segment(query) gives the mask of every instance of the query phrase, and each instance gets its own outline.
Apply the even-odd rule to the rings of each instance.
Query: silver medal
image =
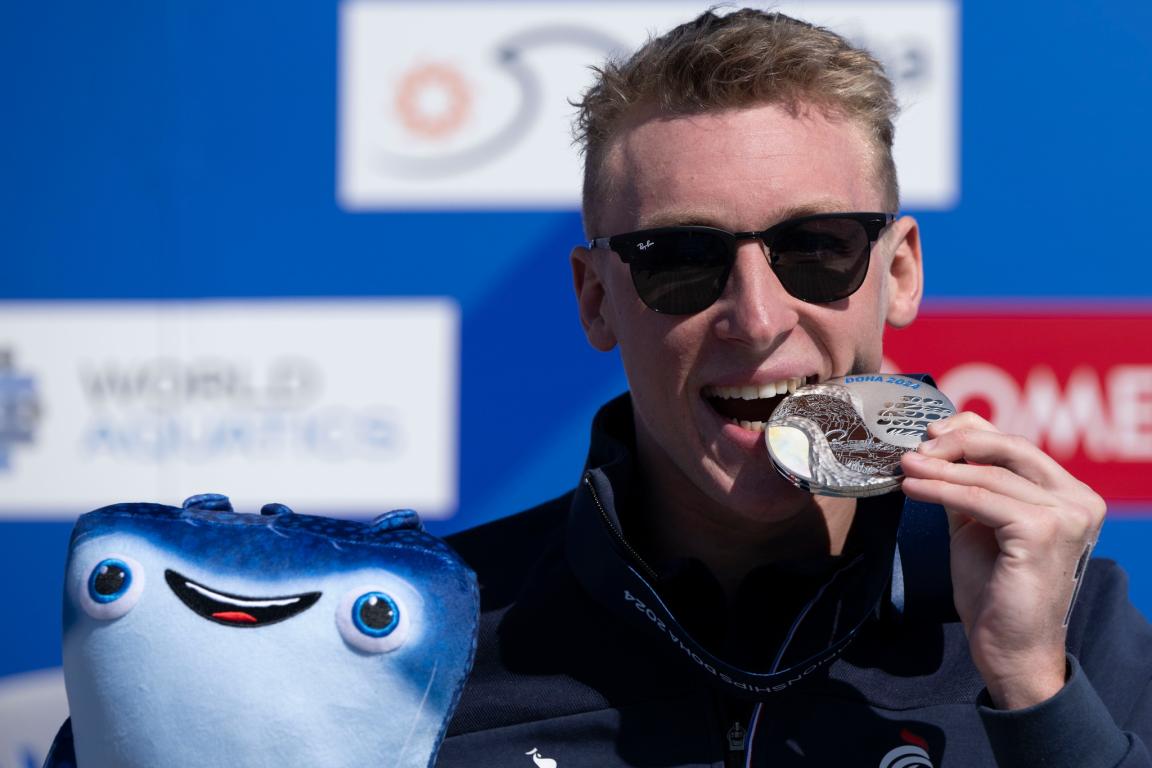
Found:
[[[883,494],[898,487],[903,478],[899,457],[925,439],[928,425],[954,414],[956,409],[948,398],[931,385],[917,379],[895,374],[863,374],[838,378],[800,388],[783,400],[773,413],[765,431],[766,444],[776,468],[795,485],[818,495],[861,497]]]

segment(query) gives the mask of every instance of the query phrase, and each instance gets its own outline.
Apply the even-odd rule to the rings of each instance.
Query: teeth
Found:
[[[725,386],[710,386],[705,388],[703,392],[704,396],[710,398],[751,400],[772,398],[794,392],[806,383],[806,377],[794,377],[761,385]],[[731,421],[744,429],[756,432],[764,432],[767,427],[767,422],[738,420],[733,418]]]
[[[787,379],[768,383],[758,386],[753,385],[739,386],[715,386],[705,387],[704,396],[725,399],[739,399],[748,400],[769,398],[793,392],[805,383],[804,377],[795,377]]]

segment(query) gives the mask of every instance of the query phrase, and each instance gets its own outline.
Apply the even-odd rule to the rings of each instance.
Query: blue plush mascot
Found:
[[[237,768],[431,766],[472,664],[479,603],[474,575],[444,543],[425,532],[415,512],[392,511],[367,524],[299,514],[278,503],[264,506],[260,515],[235,513],[225,496],[207,494],[187,499],[182,508],[140,503],[111,505],[81,516],[73,530],[65,580],[63,662],[70,713],[45,764],[49,768],[184,768],[224,765]]]

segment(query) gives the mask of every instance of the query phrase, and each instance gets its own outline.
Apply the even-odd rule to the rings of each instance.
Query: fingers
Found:
[[[938,423],[929,428],[929,440],[918,446],[918,453],[950,462],[963,461],[970,463],[1000,466],[1040,485],[1054,484],[1069,476],[1061,465],[1025,438],[1001,433],[994,426],[975,414],[964,413]]]
[[[960,429],[975,429],[993,432],[1000,432],[993,424],[977,414],[972,412],[961,412],[943,420],[929,424],[927,429],[929,438],[934,438],[946,433]]]
[[[912,497],[941,504],[954,513],[963,513],[995,528],[1020,521],[1035,508],[1047,508],[1068,519],[1061,521],[1069,528],[1096,532],[1103,521],[1106,506],[1095,492],[1068,473],[1061,465],[1025,438],[1004,434],[976,414],[963,413],[929,427],[929,440],[904,456],[902,464],[905,474],[905,492]]]
[[[959,463],[912,452],[904,458],[902,463],[906,477],[905,482],[912,481],[911,487],[937,496],[937,502],[952,509],[969,513],[987,508],[1002,524],[1012,512],[996,508],[1006,498],[1036,505],[1047,505],[1053,501],[1050,491],[1005,467]],[[973,515],[981,518],[990,515]]]

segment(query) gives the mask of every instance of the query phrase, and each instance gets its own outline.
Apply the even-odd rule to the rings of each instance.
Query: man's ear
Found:
[[[574,288],[576,295],[581,323],[589,343],[597,350],[608,351],[616,346],[617,340],[606,312],[608,308],[605,287],[600,268],[603,262],[595,258],[595,253],[584,247],[578,246],[573,249],[570,258]]]
[[[909,325],[917,315],[923,292],[923,271],[921,247],[918,225],[914,218],[905,215],[893,223],[887,236],[896,242],[885,276],[887,283],[887,307],[886,320],[889,325],[899,328]]]

